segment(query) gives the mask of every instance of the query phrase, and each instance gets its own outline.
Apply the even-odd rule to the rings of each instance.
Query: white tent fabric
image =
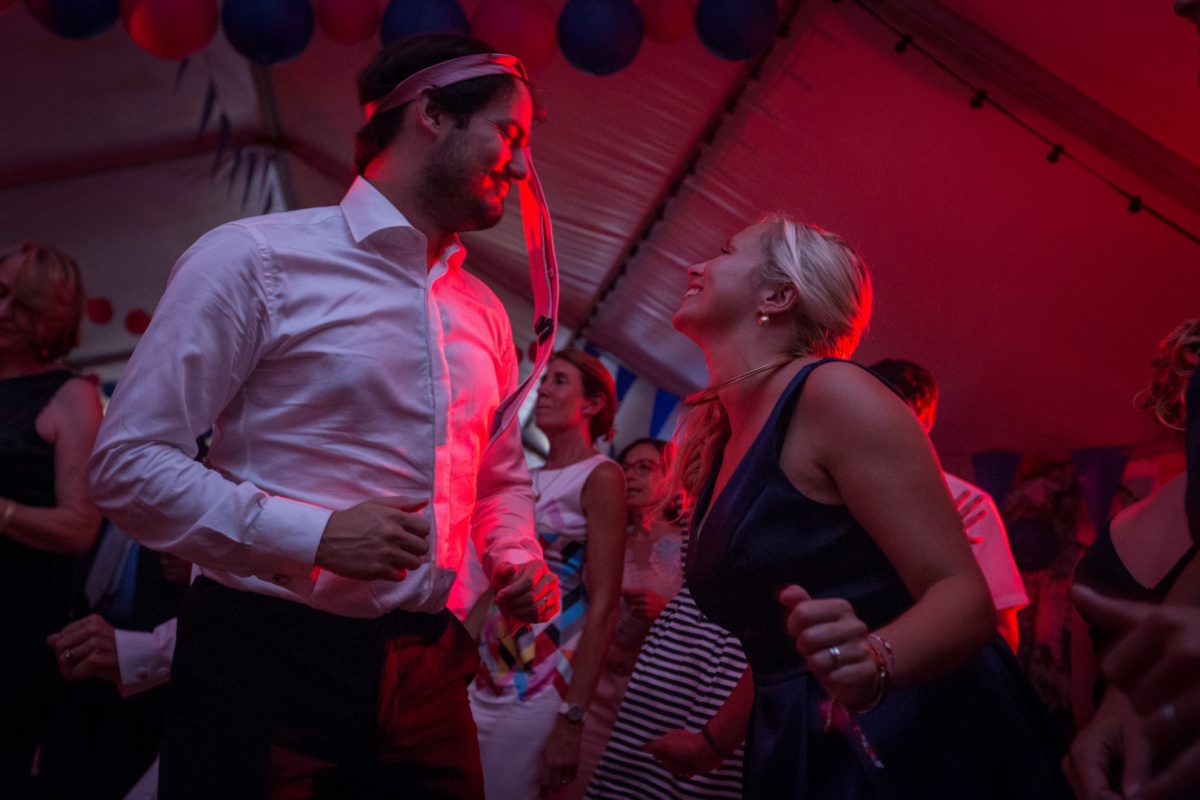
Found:
[[[712,256],[728,236],[765,211],[783,210],[841,233],[862,250],[876,281],[876,315],[858,358],[904,357],[928,365],[942,383],[942,406],[933,440],[949,464],[989,449],[1047,450],[1160,441],[1164,436],[1134,408],[1133,397],[1147,382],[1153,345],[1179,321],[1200,315],[1200,245],[1144,212],[1129,213],[1128,199],[1067,158],[1050,164],[1046,145],[991,105],[971,108],[972,91],[913,49],[897,54],[897,35],[867,11],[876,12],[1050,140],[1194,234],[1200,235],[1200,35],[1163,0],[1011,0],[870,0],[864,3],[802,0],[786,32],[757,70],[710,55],[693,33],[674,45],[646,42],[630,68],[602,79],[575,70],[560,54],[533,78],[549,117],[534,130],[534,153],[550,204],[563,279],[563,340],[576,332],[642,376],[629,401],[627,434],[649,417],[647,383],[681,395],[707,382],[699,350],[669,327],[690,263]],[[81,361],[117,358],[106,379],[137,340],[120,325],[128,310],[152,309],[174,259],[205,230],[240,215],[337,202],[351,178],[352,136],[360,121],[352,79],[378,45],[337,46],[318,31],[301,57],[270,69],[252,68],[219,37],[183,71],[138,49],[119,26],[86,42],[57,40],[18,6],[0,15],[0,110],[0,242],[33,236],[61,245],[84,265],[90,295],[110,298],[118,314],[107,325],[86,324]],[[468,236],[469,266],[495,287],[510,310],[519,347],[531,339],[523,242],[515,206],[498,229]],[[202,137],[196,136],[210,84],[216,92],[212,119]],[[224,149],[216,130],[223,112],[231,133]],[[247,185],[249,152],[259,154],[253,180]],[[236,146],[251,146],[232,175]]]

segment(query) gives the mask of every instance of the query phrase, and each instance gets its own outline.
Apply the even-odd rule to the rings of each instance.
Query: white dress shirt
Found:
[[[116,524],[146,545],[192,560],[210,578],[231,587],[290,599],[345,616],[374,617],[396,608],[435,612],[443,607],[470,534],[490,575],[500,558],[519,564],[542,556],[533,531],[533,502],[519,434],[515,424],[488,445],[489,425],[500,400],[516,386],[518,371],[509,320],[495,295],[461,267],[466,252],[456,240],[428,270],[426,239],[369,183],[359,177],[339,205],[259,217],[222,225],[199,239],[177,262],[154,318],[120,379],[88,468],[94,501]],[[430,501],[421,512],[430,524],[430,553],[403,581],[356,581],[314,567],[315,552],[330,514],[377,496],[403,496]],[[194,462],[195,440],[212,426],[214,433],[207,466]]]
[[[995,606],[998,611],[1010,609],[1019,610],[1029,605],[1023,579],[1015,563],[1003,521],[992,497],[980,488],[962,479],[948,473],[943,473],[952,497],[956,498],[964,491],[982,496],[982,503],[977,510],[983,512],[983,517],[966,531],[973,553],[984,575]]]

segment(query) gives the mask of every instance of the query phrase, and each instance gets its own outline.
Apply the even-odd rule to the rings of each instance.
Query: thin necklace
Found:
[[[689,405],[696,405],[714,400],[721,390],[748,378],[761,373],[777,369],[794,360],[796,356],[784,355],[771,362],[752,369],[720,383],[720,384],[703,389],[687,397],[685,403]]]
[[[537,471],[533,476],[532,481],[532,486],[534,493],[535,504],[539,503],[542,498],[544,491],[548,490],[554,487],[562,477],[562,471],[574,465],[571,464],[561,468],[548,470],[544,466]],[[552,478],[551,478],[546,486],[542,488],[540,479],[545,471],[550,471],[558,473]]]

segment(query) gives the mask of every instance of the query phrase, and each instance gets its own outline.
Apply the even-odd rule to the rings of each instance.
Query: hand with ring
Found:
[[[68,680],[83,680],[96,677],[116,683],[120,681],[120,670],[117,655],[115,631],[100,615],[93,614],[68,624],[61,632],[48,636],[47,644],[55,649],[57,662],[62,676]]]
[[[860,708],[869,704],[877,695],[879,677],[876,664],[871,654],[867,627],[855,614],[849,602],[840,598],[812,599],[803,588],[795,585],[784,588],[776,597],[787,611],[785,621],[786,629],[810,670],[831,697],[850,709]]]

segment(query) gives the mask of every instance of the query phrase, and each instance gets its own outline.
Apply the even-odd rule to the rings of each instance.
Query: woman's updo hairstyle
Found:
[[[617,406],[616,388],[612,375],[598,358],[575,348],[566,348],[553,354],[552,359],[560,359],[575,366],[581,374],[583,392],[586,397],[600,397],[604,406],[589,420],[589,433],[593,443],[599,439],[611,439],[613,432],[612,428]]]
[[[764,260],[759,273],[760,279],[770,285],[789,283],[797,287],[799,296],[794,355],[831,356],[847,358],[852,354],[869,322],[872,305],[872,287],[866,267],[854,249],[840,236],[815,226],[799,222],[785,214],[770,214],[759,221],[769,226],[762,236]]]

